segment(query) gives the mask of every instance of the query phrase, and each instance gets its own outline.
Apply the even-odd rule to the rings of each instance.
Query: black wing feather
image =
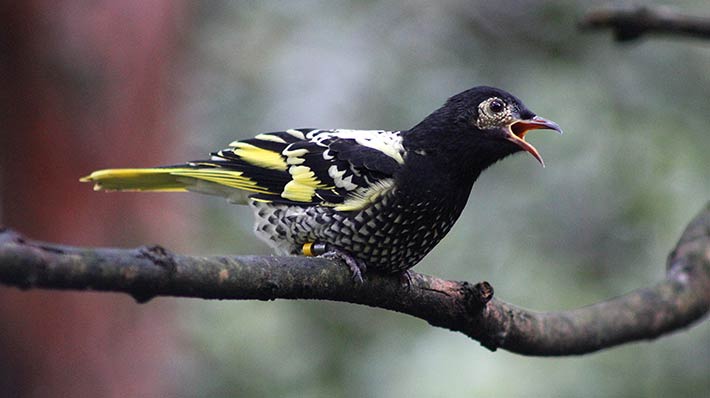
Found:
[[[371,147],[359,144],[353,136],[353,131],[349,130],[346,137],[339,136],[339,130],[325,130],[299,129],[286,131],[261,134],[254,138],[238,141],[280,155],[288,162],[288,167],[283,170],[262,167],[246,160],[236,153],[235,143],[229,148],[212,154],[212,159],[192,162],[196,164],[241,172],[247,177],[267,189],[270,193],[257,193],[250,195],[253,199],[278,203],[303,206],[319,205],[334,206],[342,203],[381,180],[392,177],[401,166],[396,160],[386,153]],[[285,190],[291,189],[286,186],[294,180],[291,168],[303,165],[312,171],[315,178],[313,194],[308,201],[292,200],[282,196]],[[378,138],[377,134],[370,133],[370,137]]]

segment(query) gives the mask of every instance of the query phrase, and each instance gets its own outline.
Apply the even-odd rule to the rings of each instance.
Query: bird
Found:
[[[538,129],[562,131],[559,125],[530,111],[520,99],[501,89],[485,86],[477,86],[450,97],[445,103],[413,127],[406,130],[367,130],[299,128],[259,134],[249,139],[233,141],[226,149],[211,153],[209,159],[192,161],[183,164],[146,168],[107,169],[95,171],[79,181],[94,183],[94,190],[113,191],[187,191],[220,196],[235,204],[249,205],[255,215],[254,232],[278,254],[318,256],[339,260],[347,265],[354,280],[362,282],[362,276],[367,270],[388,274],[404,274],[422,260],[451,229],[466,205],[474,183],[483,171],[501,159],[518,152],[529,152],[544,168],[544,161],[536,148],[524,139],[528,131]]]

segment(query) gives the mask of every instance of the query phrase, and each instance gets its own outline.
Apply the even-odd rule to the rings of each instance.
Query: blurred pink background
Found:
[[[166,154],[178,152],[183,137],[178,126],[170,124],[175,99],[170,86],[181,37],[178,30],[186,15],[185,4],[179,0],[73,2],[35,1],[3,2],[0,6],[0,24],[3,28],[0,84],[7,113],[3,124],[1,161],[2,223],[36,239],[82,245],[139,245],[149,236],[160,235],[165,244],[179,245],[184,224],[166,196],[155,196],[153,201],[131,195],[116,195],[109,200],[98,200],[88,186],[81,186],[77,179],[99,165],[113,166],[167,161]],[[125,295],[36,291],[24,292],[0,286],[0,395],[16,397],[93,397],[162,396],[169,393],[171,366],[168,355],[175,340],[172,305],[166,302],[137,306]],[[131,231],[130,236],[115,236],[121,231]]]

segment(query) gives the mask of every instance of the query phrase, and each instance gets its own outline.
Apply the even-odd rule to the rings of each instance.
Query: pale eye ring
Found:
[[[505,104],[499,99],[493,99],[489,104],[489,109],[494,113],[498,113],[502,112],[505,108]]]

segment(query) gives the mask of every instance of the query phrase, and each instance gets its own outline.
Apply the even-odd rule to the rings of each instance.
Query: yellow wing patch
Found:
[[[287,159],[286,161],[288,165],[299,165],[305,162],[305,158],[302,157],[309,153],[308,149],[303,148],[297,149],[290,149],[287,147],[282,153]]]
[[[237,141],[229,145],[234,147],[233,152],[243,160],[256,166],[282,171],[286,171],[288,167],[284,157],[279,153],[265,149],[246,143]]]
[[[271,134],[262,133],[255,136],[254,138],[263,141],[267,141],[279,143],[283,144],[287,144],[287,142],[282,138],[278,136]]]
[[[394,179],[385,179],[375,183],[371,186],[361,191],[356,191],[352,193],[350,197],[341,204],[336,205],[334,208],[339,211],[351,211],[363,209],[375,202],[378,198],[392,189],[394,185]]]
[[[314,173],[309,167],[300,165],[296,166],[290,166],[289,171],[293,179],[285,185],[281,196],[286,199],[299,202],[311,202],[313,197],[315,194],[317,189],[332,189],[316,178]]]

